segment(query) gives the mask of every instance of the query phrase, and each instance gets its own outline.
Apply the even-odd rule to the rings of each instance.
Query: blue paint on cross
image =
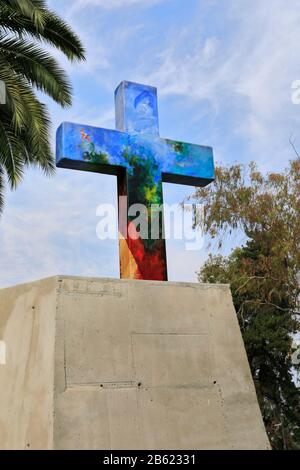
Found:
[[[116,129],[123,132],[159,135],[157,98],[157,89],[153,87],[142,85],[135,83],[122,81],[115,91],[116,115]]]

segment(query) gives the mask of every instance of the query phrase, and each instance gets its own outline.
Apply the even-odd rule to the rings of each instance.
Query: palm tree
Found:
[[[41,43],[47,43],[62,51],[70,61],[79,60],[84,60],[84,50],[80,40],[67,24],[59,17],[48,9],[44,0],[0,0],[0,82],[4,83],[6,99],[4,104],[0,104],[0,213],[3,208],[4,196],[4,180],[7,178],[11,188],[15,188],[22,178],[24,170],[31,165],[37,165],[46,173],[51,174],[55,167],[49,139],[49,126],[50,122],[46,107],[36,98],[34,89],[43,91],[63,107],[70,106],[71,102],[71,87],[66,75],[51,55],[41,47]]]

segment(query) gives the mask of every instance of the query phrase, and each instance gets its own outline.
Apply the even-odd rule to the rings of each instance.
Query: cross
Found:
[[[128,214],[128,208],[134,204],[143,204],[146,209],[146,216],[150,214],[152,205],[163,206],[162,182],[168,182],[203,187],[214,180],[214,168],[212,148],[161,138],[159,134],[157,96],[157,88],[132,82],[122,81],[115,91],[116,130],[112,130],[65,122],[61,124],[57,131],[56,165],[59,167],[117,175],[119,201],[125,200],[119,196],[127,196],[126,223],[122,224],[119,219],[120,278],[158,280],[167,280],[166,248],[162,221],[158,238],[145,237],[140,233],[135,219]],[[119,212],[124,210],[119,203]]]

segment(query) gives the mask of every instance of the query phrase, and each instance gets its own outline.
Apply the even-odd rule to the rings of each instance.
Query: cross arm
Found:
[[[56,143],[56,166],[58,167],[82,170],[117,175],[122,168],[122,153],[127,144],[127,136],[122,132],[67,122],[63,122],[57,130]]]
[[[136,135],[118,131],[65,122],[59,127],[57,134],[56,165],[62,167],[117,175],[125,169],[131,174],[134,170],[134,166],[137,160],[142,164],[148,165],[148,171],[152,172],[156,182],[162,179],[163,181],[194,186],[204,186],[214,180],[214,165],[212,148],[204,146],[170,140],[151,135]]]
[[[175,141],[168,139],[164,139],[168,149],[168,155],[163,170],[163,181],[180,184],[195,186],[205,186],[214,180],[215,176],[214,169],[213,151],[211,147]]]

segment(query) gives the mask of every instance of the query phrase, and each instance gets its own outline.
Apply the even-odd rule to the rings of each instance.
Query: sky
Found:
[[[300,105],[292,102],[292,83],[300,78],[300,10],[298,0],[49,0],[48,5],[68,22],[80,36],[87,51],[86,63],[70,64],[57,50],[52,53],[69,74],[73,87],[73,103],[71,108],[63,110],[44,96],[40,97],[48,106],[53,125],[51,137],[54,149],[55,131],[62,120],[109,128],[115,128],[113,92],[122,80],[136,81],[157,87],[161,136],[177,140],[213,146],[215,162],[223,164],[254,161],[263,172],[282,170],[294,156],[289,139],[300,149]],[[58,169],[55,176],[50,179],[34,169],[26,173],[24,180],[14,192],[7,190],[5,207],[0,226],[0,287],[58,274],[110,277],[119,277],[118,240],[99,240],[96,236],[96,228],[99,218],[96,214],[97,206],[102,203],[116,204],[117,192],[115,177],[70,170]],[[184,240],[167,240],[169,280],[196,282],[196,272],[208,256],[209,249],[206,243],[199,251],[186,251]],[[194,188],[164,183],[164,201],[169,204],[180,203],[184,197],[192,193]],[[240,240],[234,238],[227,241],[228,249]]]

